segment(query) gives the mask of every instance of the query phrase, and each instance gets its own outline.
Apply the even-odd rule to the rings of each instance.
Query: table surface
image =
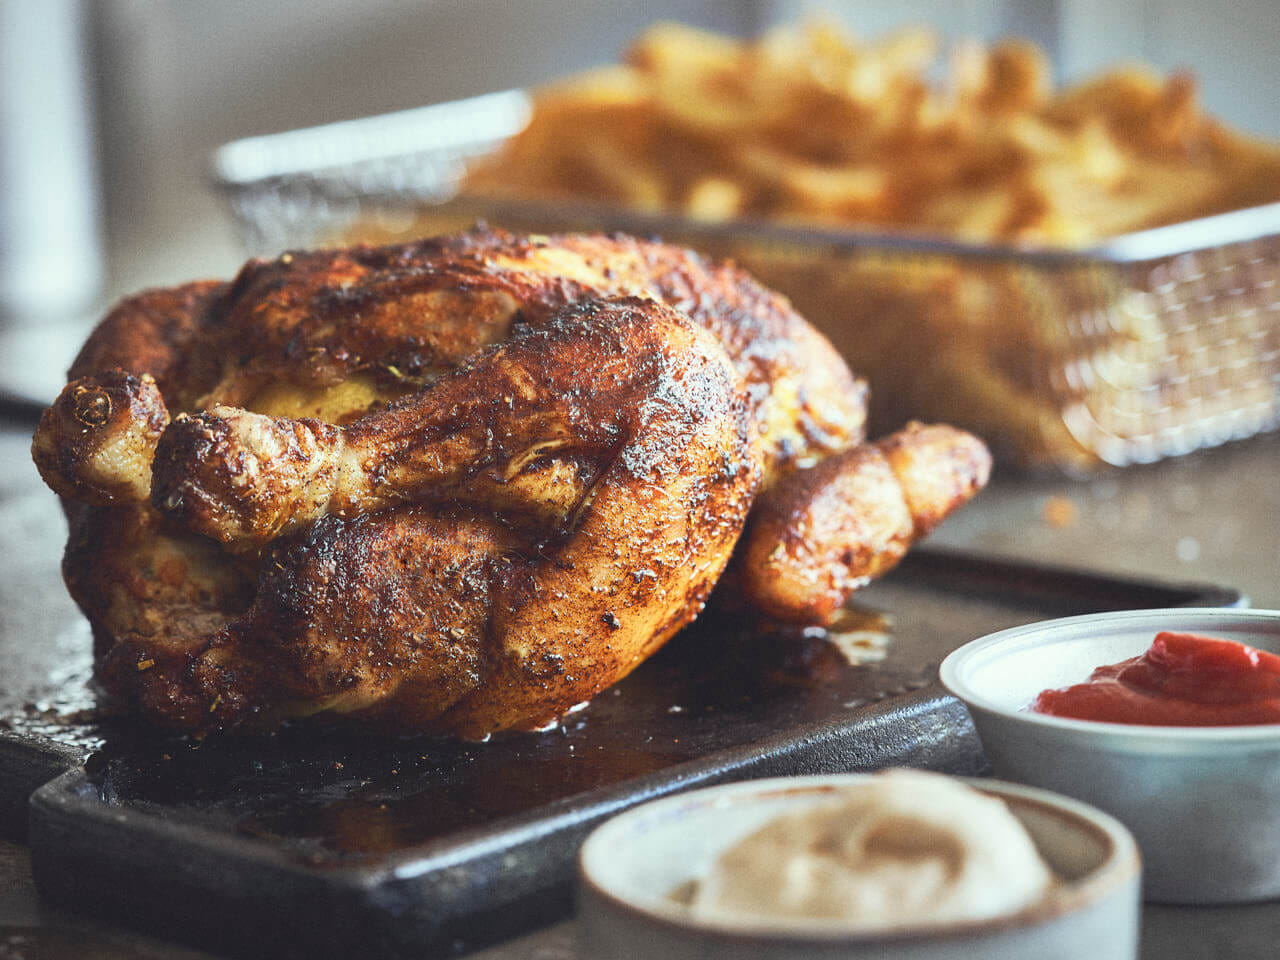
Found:
[[[934,534],[931,543],[1030,561],[1072,565],[1114,573],[1223,584],[1241,589],[1256,607],[1280,607],[1280,585],[1273,574],[1280,566],[1280,435],[1272,435],[1158,464],[1104,472],[1090,479],[1036,478],[998,472],[989,489]],[[184,960],[208,955],[80,919],[41,904],[32,884],[27,853],[21,846],[0,842],[0,960],[157,958]],[[1198,957],[1247,958],[1271,955],[1280,939],[1280,903],[1207,909],[1146,907],[1142,957],[1169,960]],[[53,495],[45,493],[27,455],[30,427],[18,421],[0,419],[0,503],[23,501],[35,513],[46,513]],[[565,960],[576,956],[571,921],[472,955],[480,960]],[[0,577],[22,576],[31,561],[0,544]],[[61,541],[49,543],[49,551],[61,551]]]

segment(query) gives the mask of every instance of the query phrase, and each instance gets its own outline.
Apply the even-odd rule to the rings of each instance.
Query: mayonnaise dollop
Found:
[[[776,818],[722,854],[695,890],[689,909],[701,920],[731,925],[834,926],[856,932],[899,930],[977,920],[1015,913],[1043,897],[1054,880],[1027,832],[1003,802],[944,776],[896,769],[840,791],[838,799]]]

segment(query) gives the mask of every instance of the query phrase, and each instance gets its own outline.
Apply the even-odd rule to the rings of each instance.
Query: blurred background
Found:
[[[744,37],[776,24],[824,14],[871,38],[903,24],[929,23],[949,37],[1027,36],[1048,52],[1060,81],[1081,77],[1115,61],[1143,59],[1165,70],[1189,65],[1200,79],[1205,106],[1231,124],[1260,134],[1279,135],[1280,5],[1271,0],[907,0],[891,3],[880,0],[654,0],[644,5],[591,0],[362,0],[221,0],[0,0],[0,384],[8,392],[44,400],[53,395],[88,323],[111,301],[137,288],[232,272],[246,253],[207,177],[211,150],[236,138],[407,108],[505,88],[537,84],[587,66],[613,61],[633,36],[654,20],[675,19]]]
[[[1239,131],[1280,139],[1280,0],[649,0],[645,4],[598,0],[0,0],[0,639],[20,655],[68,656],[68,677],[88,667],[88,628],[57,581],[66,523],[27,452],[36,416],[64,384],[65,372],[90,329],[113,301],[144,288],[233,274],[251,253],[211,173],[212,152],[231,141],[540,84],[616,59],[635,37],[655,21],[673,20],[739,37],[822,16],[870,40],[903,26],[928,25],[949,40],[1026,37],[1044,51],[1059,85],[1081,80],[1119,62],[1145,61],[1162,72],[1193,71],[1205,109]],[[1255,238],[1228,245],[1194,236],[1191,255],[1159,255],[1141,277],[1041,276],[1032,268],[911,257],[899,290],[893,257],[850,258],[850,288],[823,262],[797,280],[793,299],[816,320],[803,296],[865,311],[914,349],[878,348],[855,330],[859,373],[872,354],[908,370],[883,379],[915,416],[959,423],[964,412],[995,410],[995,428],[977,431],[1083,470],[1033,473],[1000,468],[988,493],[934,534],[933,544],[1013,560],[1238,589],[1260,607],[1280,607],[1279,433],[1148,463],[1280,425],[1280,208],[1278,204]],[[1280,911],[1272,904],[1206,914],[1167,908],[1144,933],[1145,957],[1260,957],[1273,953]],[[45,924],[58,937],[73,925],[39,905],[23,850],[0,845],[0,933]],[[1122,422],[1163,440],[1110,455],[1075,443],[1113,385]],[[36,939],[25,956],[84,957],[77,945],[45,954]],[[924,361],[937,358],[945,393],[923,379]],[[903,320],[917,310],[937,325],[918,331]],[[178,952],[148,948],[127,956],[178,957]]]

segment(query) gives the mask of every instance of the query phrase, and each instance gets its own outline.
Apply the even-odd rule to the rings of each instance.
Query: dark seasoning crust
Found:
[[[387,729],[485,736],[496,729],[540,727],[620,678],[697,615],[711,594],[756,503],[775,499],[772,514],[796,513],[785,481],[795,468],[861,447],[866,391],[827,343],[781,299],[730,266],[710,264],[690,252],[622,237],[523,238],[481,230],[397,246],[289,254],[248,264],[231,285],[206,283],[143,294],[119,306],[95,332],[72,368],[73,389],[102,389],[135,412],[118,426],[84,425],[68,392],[46,413],[33,450],[44,477],[74,505],[65,573],[72,592],[95,626],[102,686],[158,723],[195,733],[335,710]],[[125,426],[135,430],[127,458],[101,457],[100,475],[128,481],[126,494],[85,493],[95,451],[119,439]],[[252,413],[271,391],[289,390],[298,410],[339,397],[342,387],[355,390],[324,419]],[[985,451],[967,439],[967,498],[985,479]],[[808,617],[809,608],[782,597],[773,612]]]

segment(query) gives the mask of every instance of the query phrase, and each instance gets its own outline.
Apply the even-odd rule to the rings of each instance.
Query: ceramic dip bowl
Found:
[[[884,958],[888,960],[1053,960],[1069,958],[1120,960],[1137,956],[1140,863],[1133,839],[1116,820],[1075,801],[1023,786],[970,779],[967,784],[1004,800],[1024,826],[1057,880],[1049,893],[1018,913],[993,919],[885,933],[852,933],[829,929],[781,929],[763,919],[748,927],[699,920],[687,906],[694,885],[721,853],[775,817],[835,800],[841,791],[869,775],[843,775],[751,781],[689,792],[642,805],[606,822],[590,835],[579,854],[579,927],[584,957],[641,960],[821,960],[836,958]]]
[[[1143,654],[1159,631],[1189,632],[1238,642],[1280,654],[1280,611],[1176,608],[1086,615],[1048,621],[1002,631],[971,642],[952,653],[940,667],[942,683],[967,705],[996,776],[1073,796],[1116,816],[1136,835],[1144,859],[1144,896],[1152,901],[1193,904],[1235,903],[1280,898],[1280,725],[1202,727],[1141,725],[1086,721],[1028,712],[1025,707],[1042,691],[1084,682],[1095,668]]]

